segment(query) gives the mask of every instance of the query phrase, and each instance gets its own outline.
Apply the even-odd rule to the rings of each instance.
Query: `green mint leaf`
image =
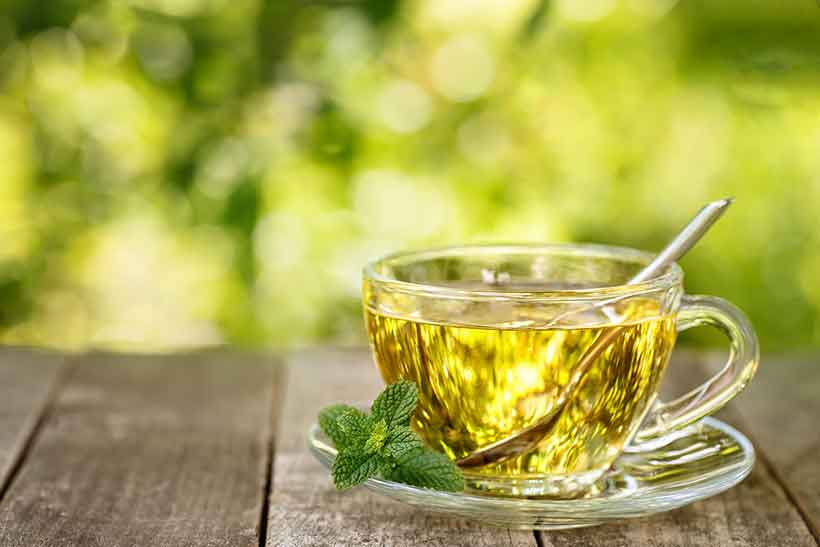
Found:
[[[332,475],[334,483],[337,489],[344,490],[360,484],[378,472],[381,466],[381,460],[377,454],[368,453],[359,448],[348,448],[339,452],[333,465],[332,470]]]
[[[380,420],[375,425],[366,442],[364,447],[366,453],[371,454],[379,453],[382,449],[388,439],[389,434],[387,426],[384,420]]]
[[[354,407],[344,404],[335,404],[322,409],[319,415],[319,424],[321,429],[334,444],[338,450],[346,446],[346,438],[344,433],[339,426],[337,422],[338,418],[345,412],[351,410],[356,411]]]
[[[332,476],[337,489],[343,490],[357,485],[376,475],[380,475],[386,479],[426,488],[447,491],[461,491],[464,487],[464,480],[460,469],[445,455],[427,448],[410,426],[410,420],[417,404],[418,394],[415,384],[407,381],[401,381],[387,387],[372,404],[372,416],[348,405],[333,405],[322,410],[319,419],[321,429],[333,442],[337,449],[337,456],[332,469]]]
[[[458,492],[464,490],[464,480],[460,469],[445,455],[425,448],[408,451],[395,461],[395,467],[381,467],[386,479],[421,487],[444,491]]]
[[[414,431],[407,426],[397,426],[392,429],[382,451],[382,455],[393,460],[398,460],[406,453],[412,450],[423,448],[424,446],[422,442]]]
[[[403,425],[408,426],[418,401],[418,393],[416,385],[410,381],[402,380],[398,382],[390,385],[377,397],[371,408],[373,416],[376,420],[384,420],[390,429],[396,426]]]
[[[337,418],[336,423],[342,434],[344,439],[343,444],[341,448],[350,447],[357,447],[363,449],[375,426],[374,419],[356,408],[351,408],[341,413]],[[341,447],[337,446],[337,449]]]

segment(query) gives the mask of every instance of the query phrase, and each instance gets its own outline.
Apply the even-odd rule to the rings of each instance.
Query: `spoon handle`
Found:
[[[704,206],[664,249],[657,255],[655,259],[630,280],[627,284],[637,284],[648,280],[661,274],[678,259],[688,252],[692,247],[723,214],[733,201],[732,197],[711,202]]]

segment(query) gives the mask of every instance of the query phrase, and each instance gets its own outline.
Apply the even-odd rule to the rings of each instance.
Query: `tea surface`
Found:
[[[548,412],[579,359],[605,325],[571,329],[491,328],[434,323],[385,316],[365,309],[367,327],[376,360],[385,381],[391,383],[403,378],[417,383],[421,400],[413,424],[431,446],[441,449],[454,459],[529,425]],[[524,476],[531,474],[575,475],[607,469],[639,424],[653,398],[676,335],[674,317],[657,314],[658,304],[649,299],[629,301],[629,316],[646,318],[628,326],[590,369],[573,399],[569,402],[552,431],[534,451],[510,461],[481,468],[479,474]]]

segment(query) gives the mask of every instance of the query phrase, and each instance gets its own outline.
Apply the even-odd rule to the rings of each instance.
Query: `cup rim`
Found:
[[[392,289],[407,293],[432,297],[466,299],[485,298],[508,300],[564,301],[574,299],[593,299],[613,297],[627,297],[671,288],[682,284],[683,270],[676,262],[663,273],[638,284],[607,285],[559,290],[517,291],[485,289],[480,290],[464,289],[400,280],[378,271],[378,267],[392,263],[410,262],[466,254],[478,255],[483,254],[530,254],[547,253],[616,259],[648,264],[655,257],[652,253],[628,247],[586,243],[484,243],[453,245],[390,253],[367,263],[363,270],[363,279],[376,282]]]

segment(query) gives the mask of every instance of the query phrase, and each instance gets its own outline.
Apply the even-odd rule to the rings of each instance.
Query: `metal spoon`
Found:
[[[593,363],[622,332],[627,326],[620,324],[604,329],[578,361],[568,382],[563,386],[552,409],[535,423],[504,438],[482,447],[455,462],[462,467],[473,467],[502,462],[530,451],[549,433],[569,401],[574,397],[585,375]],[[732,202],[732,197],[712,202],[703,207],[666,247],[658,254],[654,260],[630,280],[627,284],[639,284],[661,274],[692,247],[722,215]]]

